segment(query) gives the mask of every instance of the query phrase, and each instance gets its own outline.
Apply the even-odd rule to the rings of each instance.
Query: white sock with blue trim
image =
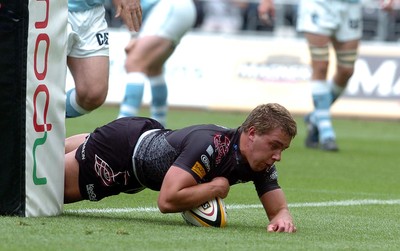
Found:
[[[76,101],[76,92],[75,88],[74,88],[67,91],[66,96],[66,118],[72,118],[81,116],[90,112],[81,107]]]
[[[118,118],[132,116],[137,116],[138,113],[141,106],[144,90],[144,85],[149,82],[148,78],[144,73],[136,72],[132,72],[127,74],[126,79],[126,87],[123,101],[121,102]]]
[[[162,75],[151,77],[149,78],[151,89],[152,96],[151,109],[151,114],[152,118],[153,118],[159,122],[164,126],[166,126],[166,119],[168,107],[167,106],[167,100],[168,92],[166,83],[163,73]]]
[[[335,139],[335,135],[331,121],[330,109],[332,102],[332,96],[330,88],[326,82],[327,81],[312,81],[312,95],[315,109],[311,116],[313,116],[312,120],[315,121],[317,127],[319,131],[319,137],[320,143],[327,139],[331,138]]]

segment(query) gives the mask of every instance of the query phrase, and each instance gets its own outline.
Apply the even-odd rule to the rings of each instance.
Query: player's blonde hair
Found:
[[[290,113],[286,108],[281,105],[277,103],[269,103],[260,105],[253,109],[241,126],[240,130],[247,132],[250,127],[254,126],[256,133],[261,135],[266,134],[275,129],[279,128],[283,130],[287,135],[293,139],[297,133],[297,125],[295,121]]]

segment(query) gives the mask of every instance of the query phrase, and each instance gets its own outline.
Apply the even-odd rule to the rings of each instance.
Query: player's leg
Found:
[[[151,107],[150,111],[151,113],[151,117],[159,122],[164,126],[166,126],[166,119],[168,107],[167,104],[168,91],[166,82],[163,74],[162,73],[158,75],[149,77],[149,81],[152,95]]]
[[[315,148],[319,147],[324,150],[336,151],[337,147],[334,141],[335,135],[331,121],[330,109],[332,102],[332,97],[329,86],[326,79],[329,65],[329,49],[330,37],[308,33],[306,33],[305,36],[309,44],[311,56],[312,76],[312,95],[314,106],[314,111],[306,117],[306,121],[308,129],[308,134],[305,143],[307,147]]]
[[[64,203],[70,203],[82,200],[82,199],[79,187],[79,164],[77,160],[75,158],[75,154],[76,150],[73,150],[65,155],[65,165],[64,188]]]
[[[158,36],[146,36],[138,38],[135,42],[134,45],[127,49],[127,57],[125,65],[127,73],[127,83],[124,98],[120,108],[119,117],[136,116],[141,104],[143,95],[144,85],[148,83],[150,85],[153,97],[151,107],[152,113],[152,117],[164,123],[165,119],[167,102],[167,86],[163,74],[163,66],[165,62],[172,53],[174,49],[172,41]]]
[[[107,95],[108,88],[109,66],[109,50],[107,24],[105,18],[105,11],[103,6],[98,6],[89,10],[80,12],[68,12],[68,52],[67,63],[75,83],[75,87],[67,91],[66,108],[66,117],[76,117],[87,113],[97,108],[104,103]]]
[[[343,2],[338,2],[336,7],[341,10],[341,18],[339,27],[336,30],[332,40],[332,43],[336,53],[336,71],[332,80],[328,80],[329,91],[331,98],[331,106],[335,101],[343,92],[348,82],[354,71],[354,65],[357,55],[357,51],[360,39],[362,35],[362,7],[361,3],[353,3],[342,1]],[[329,130],[322,128],[326,131],[320,131],[320,143],[322,149],[334,151],[338,150],[335,134],[332,135],[333,129],[331,124]]]
[[[333,43],[336,53],[336,57],[337,61],[335,74],[333,78],[330,82],[330,87],[333,99],[333,102],[341,95],[346,87],[349,80],[354,72],[354,65],[357,58],[357,51],[359,43],[359,40],[351,40],[353,41],[343,42],[334,41]]]
[[[87,113],[97,108],[103,104],[106,98],[108,90],[109,66],[109,58],[106,56],[95,56],[93,57],[82,58],[68,57],[67,62],[68,66],[75,82],[75,87],[67,92],[66,109],[67,117],[76,117]]]
[[[340,7],[342,10],[342,19],[339,27],[336,32],[335,37],[332,42],[335,49],[337,61],[335,74],[331,82],[331,89],[333,96],[333,102],[341,95],[354,71],[354,66],[357,56],[357,52],[360,40],[362,36],[362,4],[360,3],[341,2]]]
[[[157,120],[164,126],[166,126],[167,106],[167,101],[168,93],[167,84],[164,77],[163,67],[168,58],[171,56],[174,51],[175,47],[174,43],[169,39],[161,37],[153,37],[153,41],[158,45],[155,49],[155,54],[153,54],[152,60],[146,65],[152,97],[150,110],[152,118]]]
[[[158,57],[152,63],[149,74],[150,85],[152,94],[151,112],[151,116],[165,126],[166,125],[167,107],[167,97],[168,95],[166,82],[163,73],[163,66],[167,60],[172,54],[182,38],[194,25],[197,17],[196,8],[192,0],[183,0],[178,2],[171,0],[169,1],[162,1],[155,7],[147,21],[148,25],[145,26],[141,36],[149,36],[154,35],[160,38],[160,44],[163,44],[160,48]]]
[[[167,106],[167,95],[168,97],[167,85],[163,73],[163,67],[168,58],[172,55],[176,46],[187,31],[191,29],[196,19],[196,12],[194,4],[191,0],[179,1],[181,2],[171,1],[161,1],[153,8],[144,23],[138,39],[129,51],[126,62],[126,69],[129,74],[143,73],[147,78],[150,85],[152,95],[151,110],[151,117],[157,120],[164,125],[166,124]],[[135,92],[140,94],[143,89],[129,87],[133,85],[128,83],[123,103],[121,107],[121,111],[137,111],[141,102],[142,95],[136,95]],[[142,78],[142,83],[147,82],[146,79]],[[137,97],[135,102],[134,97]],[[140,103],[138,100],[140,96]]]
[[[64,194],[64,203],[69,203],[81,200],[83,199],[81,196],[79,188],[79,165],[75,157],[76,149],[84,142],[88,135],[87,133],[83,133],[85,134],[80,134],[69,137],[65,140],[65,161]]]
[[[334,15],[337,11],[336,1],[320,1],[318,2],[305,0],[301,0],[299,4],[299,8],[296,28],[300,32],[304,32],[306,38],[309,46],[311,56],[312,76],[311,82],[312,92],[312,97],[314,104],[314,110],[304,118],[307,124],[308,134],[305,143],[306,147],[314,148],[318,147],[325,150],[336,150],[335,147],[326,147],[327,143],[331,141],[330,139],[335,137],[330,118],[330,104],[332,102],[326,78],[329,64],[329,47],[331,39],[338,23],[334,19]]]
[[[68,137],[65,141],[65,154],[66,154],[78,148],[85,140],[88,135],[87,133],[82,133],[84,134],[80,134]]]

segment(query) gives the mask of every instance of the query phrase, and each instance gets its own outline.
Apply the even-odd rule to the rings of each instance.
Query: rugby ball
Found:
[[[222,199],[218,197],[209,201],[208,201],[193,209],[182,212],[182,216],[186,223],[190,225],[204,227],[225,227],[227,224],[227,213],[225,205]]]

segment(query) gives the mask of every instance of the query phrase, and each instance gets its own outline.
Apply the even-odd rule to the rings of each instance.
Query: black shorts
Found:
[[[133,193],[143,190],[144,188],[136,179],[133,174],[132,163],[132,156],[137,140],[143,132],[153,129],[163,129],[162,125],[156,121],[148,118],[132,117],[129,117],[116,120],[104,126],[98,128],[86,138],[85,142],[77,148],[75,157],[79,164],[79,186],[82,198],[90,200],[97,201],[108,196],[119,194],[120,192]]]

